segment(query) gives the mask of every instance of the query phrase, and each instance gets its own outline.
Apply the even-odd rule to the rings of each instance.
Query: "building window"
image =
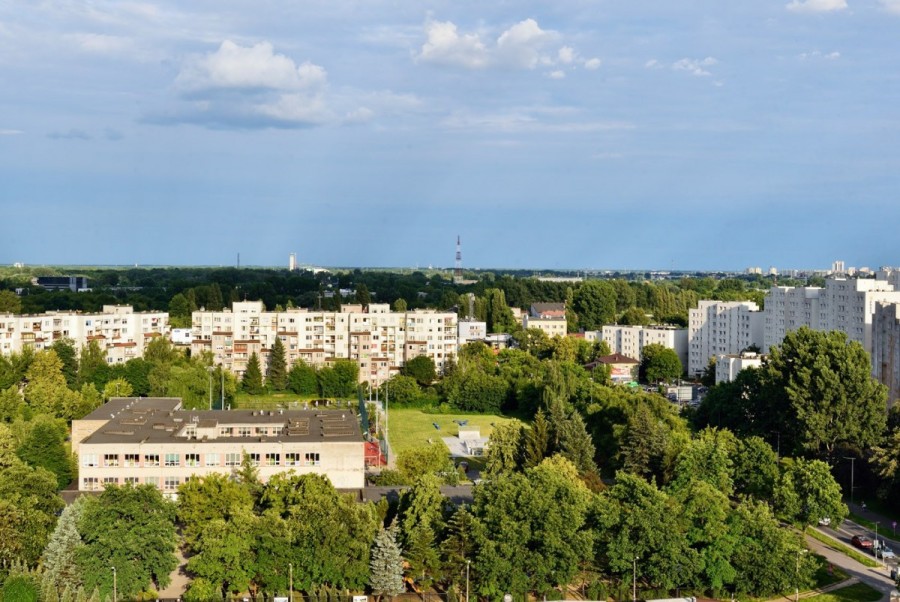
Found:
[[[153,486],[154,487],[158,489],[159,487],[159,477],[153,476],[149,476],[144,478],[144,484]]]
[[[225,453],[225,466],[240,466],[241,462],[241,453]]]
[[[185,466],[195,467],[200,466],[200,453],[189,453],[185,455]]]
[[[218,432],[220,436],[224,437],[228,437],[232,436],[234,430],[230,427],[220,427]]]
[[[237,436],[242,437],[247,437],[251,436],[251,431],[252,433],[251,427],[238,427],[237,430]]]
[[[260,464],[260,454],[258,453],[250,453],[248,454],[250,462],[252,466],[259,466]]]
[[[166,453],[165,456],[165,466],[172,467],[179,466],[179,454],[175,453]]]
[[[176,490],[180,483],[180,482],[178,477],[167,476],[169,477],[165,477],[164,486],[164,491],[172,491]]]
[[[206,466],[219,466],[219,457],[218,453],[206,453]]]
[[[97,477],[84,477],[83,480],[83,490],[93,491],[99,489],[99,481]]]
[[[127,485],[137,485],[139,481],[140,480],[136,477],[125,477],[123,482]]]
[[[280,454],[276,453],[267,453],[265,456],[265,466],[278,466],[280,461]]]
[[[320,466],[320,453],[305,453],[305,466]]]
[[[118,454],[104,454],[104,467],[119,467],[119,458]]]
[[[99,465],[98,454],[83,454],[83,466],[88,467],[98,467]]]
[[[159,454],[144,454],[144,466],[147,467],[160,466],[160,461]]]
[[[104,485],[118,485],[118,478],[116,477],[104,477],[103,481]]]
[[[285,459],[284,466],[300,466],[300,453],[285,453]]]
[[[135,467],[139,465],[139,454],[125,454],[124,459],[124,466],[129,467]]]
[[[267,427],[256,427],[255,431],[257,436],[267,436],[269,431]]]

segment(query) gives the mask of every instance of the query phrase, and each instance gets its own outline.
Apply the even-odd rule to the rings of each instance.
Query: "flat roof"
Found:
[[[311,409],[297,410],[182,410],[179,398],[114,398],[87,416],[83,420],[107,420],[105,424],[84,440],[81,444],[149,443],[173,443],[232,442],[237,444],[255,442],[362,442],[363,438],[357,416],[350,410]],[[247,436],[219,435],[219,428],[252,427],[252,434]],[[266,426],[274,434],[260,435],[255,432],[256,427]],[[195,426],[195,436],[189,437],[184,434],[185,426]]]

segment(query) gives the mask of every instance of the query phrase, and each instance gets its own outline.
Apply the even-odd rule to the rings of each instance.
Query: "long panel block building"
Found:
[[[183,410],[178,398],[115,398],[82,419],[72,422],[72,444],[79,466],[78,490],[96,492],[108,484],[149,484],[159,488],[165,495],[174,496],[180,484],[191,478],[215,473],[230,474],[239,469],[246,453],[264,482],[277,473],[288,471],[323,474],[339,489],[359,489],[365,484],[365,445],[357,417],[351,411],[333,410],[246,410],[212,411]]]

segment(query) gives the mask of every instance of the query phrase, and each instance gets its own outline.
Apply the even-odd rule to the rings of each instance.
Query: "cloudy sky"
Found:
[[[0,263],[179,264],[234,265],[282,265],[293,251],[301,263],[331,266],[453,266],[456,236],[461,235],[466,267],[742,269],[749,266],[826,267],[836,258],[856,266],[899,265],[900,159],[900,0],[714,0],[414,1],[360,0],[133,2],[117,0],[50,1],[0,0]]]

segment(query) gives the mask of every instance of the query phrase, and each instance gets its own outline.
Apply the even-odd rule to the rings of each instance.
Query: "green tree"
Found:
[[[438,547],[438,537],[444,527],[444,519],[446,500],[440,491],[441,479],[432,474],[426,474],[416,480],[412,488],[403,493],[400,500],[398,512],[398,521],[400,528],[400,546],[407,551],[406,557],[409,564],[408,576],[422,588],[428,589],[440,576],[440,551]]]
[[[506,302],[505,293],[500,289],[489,289],[484,292],[487,299],[487,314],[486,319],[488,331],[492,333],[511,333],[519,329],[519,327],[513,316],[512,312]]]
[[[397,313],[402,313],[407,311],[407,303],[405,299],[401,297],[395,300],[393,306],[393,311]]]
[[[487,448],[484,475],[489,478],[503,474],[518,471],[522,465],[523,445],[523,427],[518,421],[496,425],[490,436],[490,443]]]
[[[669,382],[682,376],[683,370],[680,359],[674,350],[659,344],[651,344],[645,346],[642,351],[641,362],[639,368],[639,377],[642,382],[652,383]]]
[[[0,392],[0,422],[11,422],[20,416],[25,404],[24,399],[17,387],[10,387]]]
[[[282,391],[286,389],[288,376],[284,345],[280,337],[276,336],[275,341],[269,354],[269,359],[266,383],[268,388],[275,391]]]
[[[525,434],[525,438],[523,456],[523,462],[526,469],[539,465],[544,458],[548,456],[550,441],[550,427],[543,410],[539,409],[530,428]]]
[[[668,460],[670,459],[670,431],[668,426],[665,422],[654,415],[647,404],[639,403],[628,418],[621,444],[619,449],[620,459],[623,470],[649,479],[654,478],[660,483],[664,482]]]
[[[429,386],[436,380],[437,376],[434,362],[429,356],[418,356],[406,362],[401,369],[401,374],[414,378],[420,386],[425,387]]]
[[[102,390],[108,378],[109,366],[106,360],[106,354],[105,350],[101,349],[96,340],[92,340],[86,345],[82,346],[80,353],[77,382],[79,387],[92,382],[99,390]],[[160,340],[165,340],[164,337],[159,337]]]
[[[67,431],[66,425],[46,415],[38,415],[33,420],[26,436],[18,448],[17,453],[22,460],[31,466],[45,468],[56,476],[58,488],[62,489],[70,483],[73,477],[73,468],[65,442]]]
[[[22,310],[22,304],[20,298],[12,291],[4,290],[0,290],[0,313],[6,313],[19,314]]]
[[[221,519],[228,522],[238,516],[244,516],[253,512],[255,502],[252,490],[248,487],[227,475],[212,473],[201,478],[194,478],[180,485],[178,492],[178,519],[182,527],[184,541],[191,550],[197,549],[199,539],[208,523],[216,519]]]
[[[737,440],[736,452],[731,456],[733,465],[733,478],[735,489],[735,493],[749,495],[759,500],[771,500],[775,483],[778,478],[778,460],[775,452],[769,444],[759,437],[751,437]]]
[[[68,389],[62,370],[63,365],[56,353],[50,349],[36,354],[26,374],[28,384],[25,390],[25,400],[32,410],[39,413],[45,413],[58,417],[71,418],[78,401],[78,394]]]
[[[57,514],[65,505],[57,493],[57,477],[45,469],[30,467],[11,454],[5,452],[4,458],[0,458],[0,539],[0,564],[19,560],[29,566],[34,566],[47,543],[56,523]]]
[[[77,525],[83,513],[87,497],[83,496],[78,498],[70,505],[63,509],[62,513],[43,553],[43,560],[44,572],[42,578],[45,588],[49,584],[58,595],[62,595],[65,590],[74,591],[83,586],[83,581],[77,565],[77,550],[82,543],[81,537]]]
[[[590,435],[587,431],[584,421],[579,413],[574,412],[562,423],[559,433],[559,453],[568,460],[582,473],[595,472],[597,468],[594,460],[595,448]]]
[[[102,396],[104,400],[108,400],[113,397],[132,397],[133,393],[133,388],[131,384],[128,380],[121,378],[116,378],[106,383],[104,387]]]
[[[336,379],[337,391],[336,396],[344,398],[350,398],[355,396],[358,387],[359,379],[359,365],[356,361],[345,359],[338,359],[331,364],[334,371]]]
[[[192,324],[192,311],[197,308],[192,308],[190,303],[186,296],[180,292],[173,296],[168,305],[169,323],[172,328],[190,328]]]
[[[247,367],[242,378],[242,389],[246,392],[252,395],[259,395],[264,392],[263,381],[260,364],[259,357],[254,351],[250,357]]]
[[[776,511],[787,520],[805,527],[811,525],[824,518],[829,518],[837,525],[847,516],[847,507],[842,501],[842,493],[827,464],[818,460],[806,460],[798,457],[788,464],[776,485],[774,493]]]
[[[393,375],[382,387],[381,392],[382,397],[388,399],[390,404],[404,405],[413,403],[422,397],[422,391],[415,378],[402,374]]]
[[[788,435],[782,438],[782,445],[794,443],[798,448],[832,459],[838,446],[845,445],[865,448],[877,444],[884,429],[886,414],[886,387],[872,377],[869,357],[861,344],[851,341],[841,331],[821,332],[802,327],[787,334],[780,346],[774,346],[761,371],[762,385],[757,409],[769,421],[782,419],[778,426],[770,428],[764,423],[759,426],[768,430],[781,430]]]
[[[364,283],[360,283],[356,285],[355,297],[356,303],[366,307],[371,303],[371,295],[367,287]]]
[[[62,373],[65,378],[67,386],[71,389],[75,389],[77,385],[78,365],[78,354],[75,348],[74,343],[71,339],[63,338],[55,341],[50,347],[56,354],[62,363]]]
[[[688,485],[693,480],[705,481],[726,495],[731,495],[734,487],[732,479],[733,467],[731,457],[736,447],[736,438],[728,430],[706,429],[689,442],[679,455],[677,459],[674,479],[671,485],[675,491]]]
[[[318,392],[318,382],[315,369],[310,366],[302,359],[296,361],[291,368],[288,374],[288,388],[293,392],[299,395],[316,395]]]
[[[136,597],[138,593],[150,586],[165,587],[169,582],[169,574],[177,565],[176,557],[175,504],[164,499],[157,487],[149,485],[119,487],[110,485],[100,496],[89,498],[77,526],[84,545],[77,550],[77,563],[87,590],[98,588],[103,596],[112,592],[112,575],[109,567],[116,568],[119,595],[126,599]]]
[[[206,523],[195,544],[196,553],[188,560],[188,569],[206,582],[218,588],[220,596],[234,594],[248,590],[256,570],[254,549],[256,543],[254,538],[256,517],[244,510],[235,514],[228,519],[214,518]]]
[[[626,325],[645,326],[650,324],[650,320],[645,311],[635,307],[630,307],[623,312],[618,321],[619,324]]]
[[[369,583],[370,588],[379,601],[384,595],[391,599],[404,591],[403,576],[403,564],[402,551],[397,541],[397,530],[394,526],[379,531],[372,546],[371,553]]]
[[[479,534],[475,532],[478,525],[467,506],[463,504],[454,511],[447,522],[444,538],[441,543],[441,555],[444,578],[452,586],[459,584],[465,579],[465,571],[475,554]]]
[[[598,280],[587,280],[580,285],[574,293],[574,308],[579,318],[581,328],[585,330],[599,330],[602,325],[614,323],[616,315],[616,292],[614,286],[607,282]]]

